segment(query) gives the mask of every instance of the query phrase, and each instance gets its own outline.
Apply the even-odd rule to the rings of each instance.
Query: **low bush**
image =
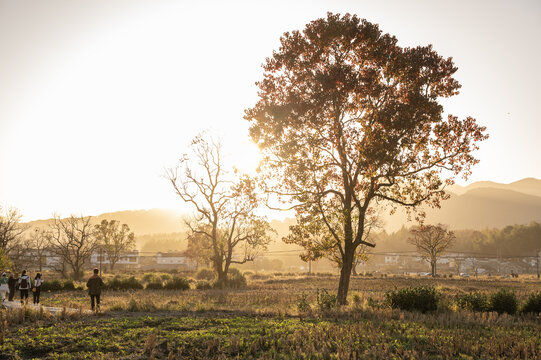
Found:
[[[537,314],[541,313],[541,292],[537,292],[539,293],[530,294],[530,295],[526,300],[521,309],[521,313],[537,313]]]
[[[516,313],[518,308],[518,301],[514,292],[504,289],[500,289],[498,292],[491,294],[490,309],[492,311],[498,312],[498,314],[507,313],[512,315]]]
[[[356,293],[352,295],[352,297],[353,303],[355,307],[360,307],[362,303],[362,298],[360,294]]]
[[[71,280],[65,280],[63,283],[63,290],[75,290],[76,288],[74,282]]]
[[[63,285],[61,281],[57,279],[53,279],[55,280],[45,281],[43,283],[41,289],[43,291],[58,291],[63,290]]]
[[[323,311],[329,310],[336,306],[336,304],[337,296],[334,294],[330,294],[327,290],[323,289],[321,290],[317,289],[316,298],[316,300],[320,310]]]
[[[229,271],[227,283],[227,287],[232,288],[241,288],[246,287],[247,283],[247,281],[245,277],[239,270],[235,268],[231,268]]]
[[[161,280],[157,279],[154,279],[146,284],[146,289],[151,290],[159,290],[163,289],[163,283]]]
[[[251,280],[265,280],[273,278],[273,275],[257,273],[253,274],[250,277]],[[245,273],[242,275],[246,276],[247,274]]]
[[[392,308],[397,308],[403,310],[424,312],[437,310],[439,295],[435,288],[432,286],[419,286],[417,287],[411,287],[393,291],[389,291],[385,293],[385,301],[388,306]]]
[[[206,280],[210,281],[214,280],[215,276],[215,272],[213,270],[204,268],[202,269],[200,269],[196,274],[196,279],[201,280]]]
[[[166,282],[172,280],[172,276],[169,274],[163,274],[160,276],[161,280]]]
[[[199,280],[201,281],[197,281],[196,285],[196,289],[201,290],[207,290],[212,288],[212,283],[208,281],[204,280]]]
[[[190,287],[189,280],[185,278],[181,277],[174,276],[172,279],[166,282],[163,288],[169,290],[186,290],[190,289]]]
[[[461,294],[457,296],[456,301],[458,307],[462,309],[477,312],[484,312],[490,310],[490,303],[487,295],[476,291],[477,292],[472,292],[465,294]]]
[[[304,292],[302,292],[297,302],[297,309],[299,313],[306,313],[310,311],[311,309],[311,307],[308,301],[308,295]]]
[[[113,278],[113,279],[106,283],[106,288],[112,290],[132,290],[143,289],[143,285],[136,278],[132,276],[132,277],[125,279],[121,279],[118,277]]]
[[[153,273],[145,273],[142,278],[143,281],[148,283],[152,282],[156,279],[156,275]]]

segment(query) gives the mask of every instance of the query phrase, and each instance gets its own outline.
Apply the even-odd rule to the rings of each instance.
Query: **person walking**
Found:
[[[30,277],[26,274],[26,270],[23,270],[21,276],[18,280],[19,288],[21,295],[21,304],[24,304],[28,302],[28,294],[29,290],[31,287],[31,281]]]
[[[2,302],[4,302],[6,298],[6,293],[10,292],[9,291],[8,280],[7,276],[5,272],[3,272],[1,277],[0,278],[0,297]]]
[[[104,284],[101,278],[98,274],[99,274],[99,269],[95,268],[92,275],[87,282],[88,289],[91,300],[91,308],[93,312],[97,308],[98,312],[100,308],[100,301],[101,291]]]
[[[10,273],[10,275],[8,279],[9,295],[8,301],[13,301],[16,289],[17,281],[15,278],[13,273]]]
[[[34,280],[34,287],[32,288],[33,294],[33,303],[35,304],[39,304],[40,298],[41,285],[42,285],[44,281],[41,278],[41,273],[37,273]]]

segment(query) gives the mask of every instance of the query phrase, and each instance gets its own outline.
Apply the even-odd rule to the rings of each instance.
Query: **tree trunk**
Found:
[[[352,270],[353,266],[353,256],[350,256],[346,250],[345,258],[343,262],[343,265],[340,272],[340,277],[337,298],[337,305],[347,305],[347,296],[349,288],[349,284]]]
[[[431,263],[431,269],[432,277],[435,277],[436,275],[436,263],[437,262],[433,261]]]

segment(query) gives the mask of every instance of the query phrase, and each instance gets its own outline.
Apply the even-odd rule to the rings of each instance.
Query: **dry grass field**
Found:
[[[26,309],[1,311],[0,359],[98,359],[102,358],[131,359],[191,358],[202,359],[256,358],[287,359],[307,358],[318,359],[395,358],[473,359],[541,358],[541,318],[535,314],[500,315],[495,312],[474,312],[461,309],[456,304],[457,295],[476,291],[489,294],[504,288],[512,290],[522,304],[528,295],[540,291],[541,282],[532,277],[513,279],[491,278],[423,278],[412,276],[354,277],[350,289],[349,304],[343,308],[326,307],[320,295],[326,290],[334,293],[338,278],[334,275],[248,274],[248,287],[232,290],[196,289],[197,280],[192,280],[190,290],[124,290],[104,292],[101,313],[86,316],[83,312],[60,313],[53,317],[43,312]],[[385,303],[385,292],[420,285],[433,285],[440,295],[437,310],[424,313],[389,308]],[[85,290],[47,292],[42,295],[43,305],[83,309],[89,309],[89,300]]]

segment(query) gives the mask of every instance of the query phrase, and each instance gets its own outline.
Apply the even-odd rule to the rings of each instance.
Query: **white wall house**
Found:
[[[135,250],[136,251],[132,251],[121,253],[119,259],[115,264],[116,267],[118,265],[123,266],[137,267],[139,263],[139,251]],[[92,266],[97,266],[101,263],[103,265],[109,265],[109,257],[105,251],[101,251],[101,257],[100,254],[100,250],[97,250],[92,253],[91,257],[90,262]]]

